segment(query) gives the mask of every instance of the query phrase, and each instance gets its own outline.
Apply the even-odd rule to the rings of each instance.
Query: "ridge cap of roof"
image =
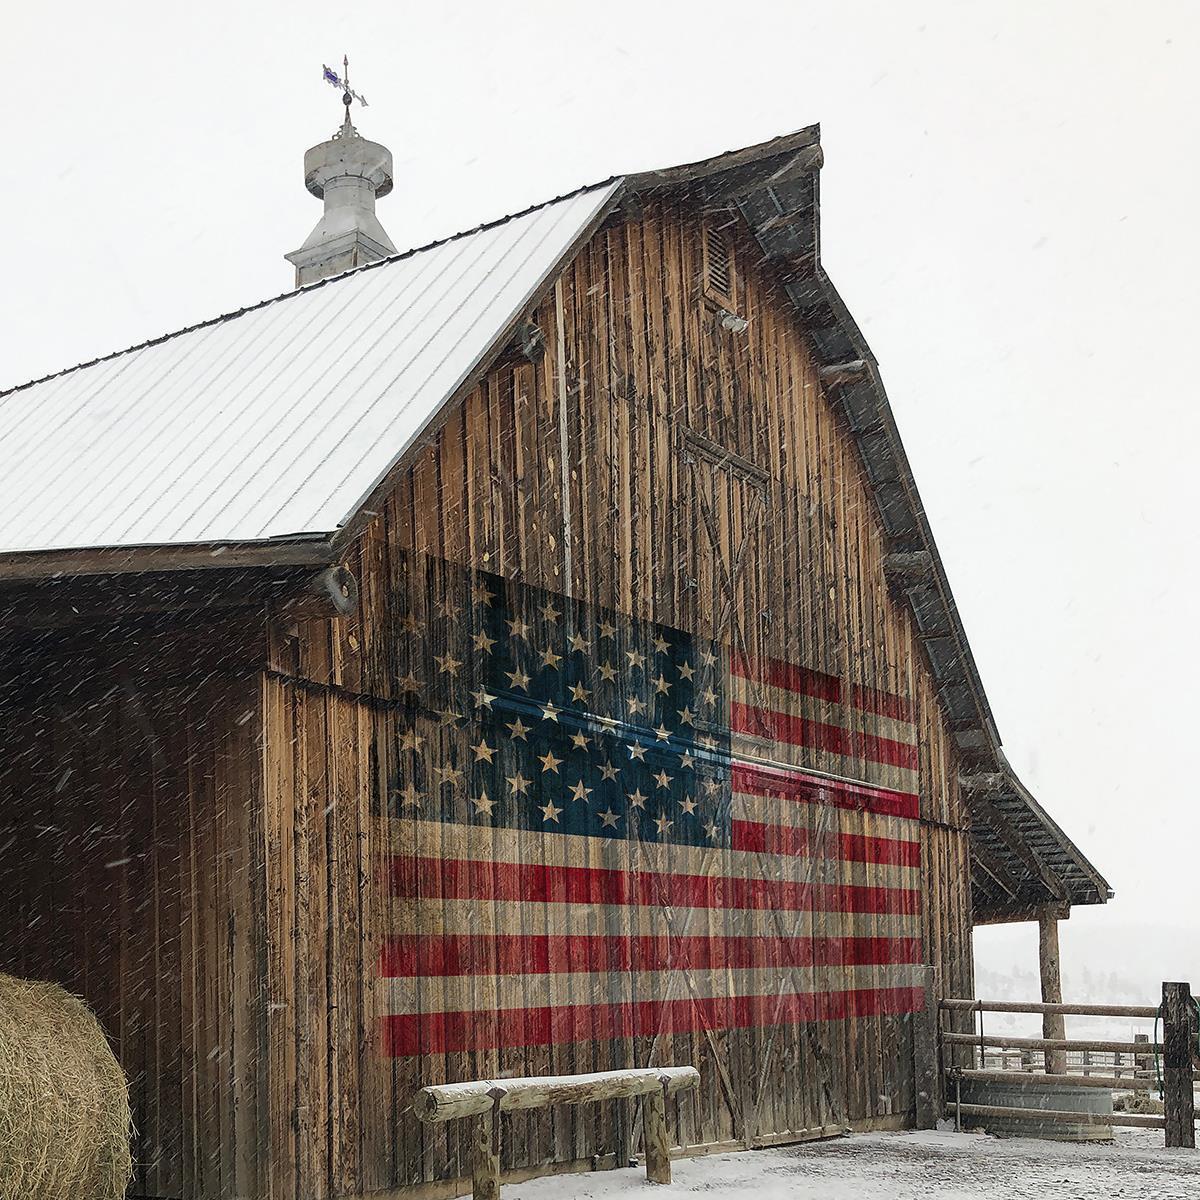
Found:
[[[4,388],[0,388],[0,402],[12,395],[53,379],[167,342],[190,333],[234,320],[246,314],[292,298],[354,275],[400,261],[454,242],[504,225],[554,205],[612,185],[625,176],[618,174],[582,186],[493,219],[329,277],[260,300],[139,342]]]
[[[815,123],[746,147],[733,148],[703,159],[674,166],[627,173],[625,177],[631,188],[678,185],[696,181],[779,155],[802,150],[820,143],[820,123]]]

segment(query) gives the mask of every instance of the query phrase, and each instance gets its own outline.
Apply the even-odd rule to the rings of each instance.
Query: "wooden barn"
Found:
[[[412,1094],[428,1082],[694,1063],[703,1083],[670,1111],[671,1134],[685,1153],[914,1125],[933,1074],[913,1036],[928,995],[973,996],[971,928],[1106,901],[1108,885],[1010,772],[872,354],[820,264],[817,127],[692,165],[613,179],[436,244],[396,255],[373,207],[391,185],[391,157],[347,125],[307,155],[306,183],[327,204],[322,223],[296,253],[297,291],[0,394],[0,971],[60,981],[95,1007],[131,1080],[137,1129],[135,1196],[182,1200],[456,1195],[466,1171],[462,1131],[415,1120]],[[516,1173],[612,1166],[639,1152],[629,1102],[505,1116],[503,1165]]]

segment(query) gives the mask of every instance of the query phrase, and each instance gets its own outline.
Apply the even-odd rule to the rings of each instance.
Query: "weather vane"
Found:
[[[364,96],[353,90],[350,86],[348,63],[348,56],[343,57],[343,72],[341,77],[327,65],[323,65],[323,79],[343,92],[343,102],[347,109],[347,119],[352,101],[357,100],[362,107],[367,107],[368,103]]]

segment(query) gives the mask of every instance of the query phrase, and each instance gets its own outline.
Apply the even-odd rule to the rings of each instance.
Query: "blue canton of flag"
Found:
[[[400,683],[416,697],[413,730],[401,735],[403,786],[393,791],[393,811],[446,821],[520,830],[700,846],[730,845],[730,783],[729,736],[721,657],[713,646],[676,631],[488,574],[473,575],[437,560],[426,560],[424,585],[411,590],[425,605],[424,620],[412,612],[401,621],[409,637],[408,675]]]

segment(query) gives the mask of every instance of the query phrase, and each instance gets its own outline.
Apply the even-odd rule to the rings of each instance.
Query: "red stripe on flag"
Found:
[[[740,654],[732,654],[730,661],[730,671],[737,677],[756,680],[762,683],[795,693],[835,703],[841,703],[843,694],[841,681],[835,677],[776,659],[748,657]]]
[[[681,969],[702,970],[769,967],[783,969],[798,967],[880,965],[923,962],[920,938],[860,937],[631,936],[583,935],[464,934],[460,935],[399,935],[387,938],[380,959],[380,974],[388,979],[472,975],[534,975],[576,973],[655,971]]]
[[[919,798],[917,794],[823,778],[800,772],[735,762],[732,771],[733,792],[790,799],[800,802],[822,804],[885,815],[916,819],[919,815]]]
[[[730,670],[734,676],[759,682],[801,695],[838,704],[843,702],[845,693],[841,680],[834,676],[768,657],[757,658],[734,653],[730,659]],[[912,723],[912,706],[906,697],[864,685],[854,684],[850,691],[850,704],[858,710]]]
[[[857,862],[910,866],[920,866],[920,847],[917,841],[833,832],[814,835],[811,830],[735,819],[732,823],[732,850],[751,851],[781,855],[834,858]]]
[[[917,914],[920,910],[920,891],[909,889],[633,871],[601,868],[396,856],[390,862],[391,895],[412,898],[517,900],[533,903],[569,903],[778,910]]]
[[[862,758],[873,762],[915,770],[920,766],[917,746],[817,721],[804,717],[732,702],[730,706],[730,720],[732,732],[749,734],[806,748],[818,749],[846,757]]]
[[[917,988],[860,989],[839,992],[708,998],[504,1010],[394,1015],[383,1017],[383,1052],[394,1057],[629,1038],[713,1029],[751,1028],[914,1012],[924,1008],[924,990]]]

